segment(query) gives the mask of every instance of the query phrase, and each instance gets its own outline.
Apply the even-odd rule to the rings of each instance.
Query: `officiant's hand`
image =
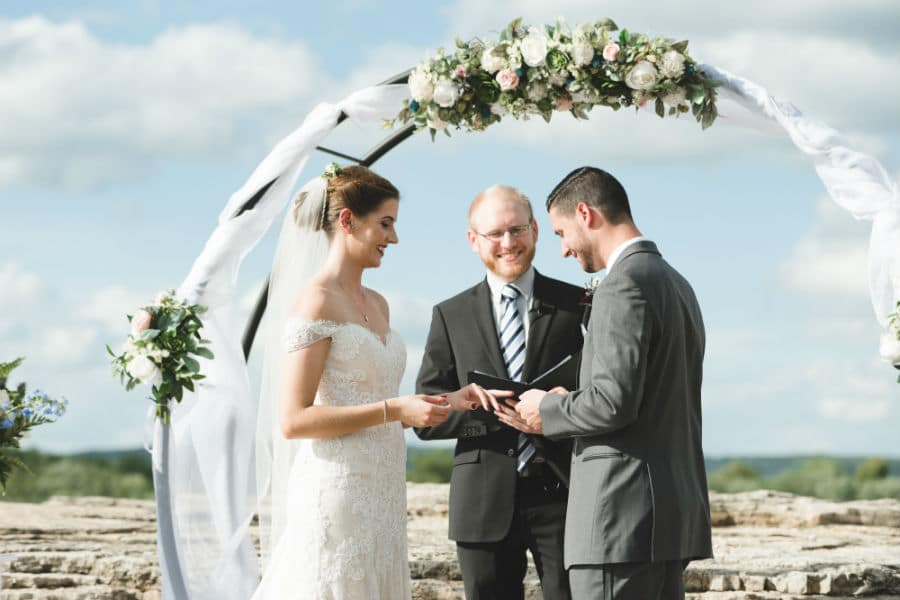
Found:
[[[498,399],[509,398],[513,397],[513,392],[501,390],[486,390],[476,384],[472,383],[454,392],[446,394],[446,400],[451,409],[459,411],[474,410],[481,408],[490,412],[496,412],[501,406]]]
[[[541,400],[547,393],[546,391],[537,389],[531,389],[519,396],[519,402],[515,405],[515,409],[520,419],[524,421],[527,425],[537,433],[542,433],[542,422],[539,408]]]
[[[390,400],[389,410],[395,413],[395,420],[399,420],[404,426],[421,427],[429,427],[439,425],[448,419],[450,408],[442,397],[419,394],[402,397]]]

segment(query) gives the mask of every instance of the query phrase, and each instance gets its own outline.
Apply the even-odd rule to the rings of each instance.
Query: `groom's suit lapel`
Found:
[[[538,374],[533,372],[538,363],[544,343],[549,331],[556,309],[547,279],[535,271],[532,306],[529,311],[530,326],[526,351],[526,356],[523,371],[523,380],[529,381]]]
[[[505,377],[507,373],[500,348],[491,297],[490,289],[485,279],[474,290],[474,320],[477,328],[484,342],[488,357],[496,375]]]

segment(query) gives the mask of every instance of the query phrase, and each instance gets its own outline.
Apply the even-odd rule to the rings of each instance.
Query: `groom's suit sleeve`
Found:
[[[416,382],[416,393],[441,394],[460,389],[460,382],[449,336],[447,324],[439,306],[435,306],[421,365]],[[451,411],[447,420],[438,426],[413,429],[421,440],[446,439],[454,439],[460,437],[467,437],[466,433],[474,429],[469,424],[468,412]]]
[[[636,421],[641,407],[646,374],[649,344],[652,333],[652,320],[646,299],[639,285],[622,272],[607,277],[594,294],[588,335],[585,340],[583,360],[590,360],[589,378],[583,376],[579,389],[564,395],[548,394],[541,400],[540,411],[544,436],[552,438],[561,438],[608,433],[623,428]]]

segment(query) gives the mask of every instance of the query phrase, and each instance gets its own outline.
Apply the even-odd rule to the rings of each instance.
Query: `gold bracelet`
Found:
[[[383,401],[383,409],[384,423],[382,424],[386,425],[388,420],[388,407],[387,400],[386,397]]]

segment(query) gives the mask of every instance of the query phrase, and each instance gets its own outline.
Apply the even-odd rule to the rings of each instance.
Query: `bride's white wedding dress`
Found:
[[[287,486],[287,516],[284,531],[277,542],[254,600],[399,600],[412,598],[407,549],[406,485],[405,480],[406,448],[402,424],[391,422],[337,438],[303,440],[294,460]],[[364,404],[396,396],[407,359],[403,340],[392,330],[383,341],[374,332],[358,324],[290,318],[285,335],[287,351],[293,351],[330,336],[332,343],[315,403],[319,405],[344,406]]]

